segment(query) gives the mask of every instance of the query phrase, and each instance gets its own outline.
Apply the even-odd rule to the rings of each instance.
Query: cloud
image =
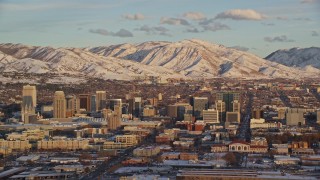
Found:
[[[204,19],[198,23],[200,24],[198,25],[207,25],[215,22],[215,19],[211,18],[209,19]]]
[[[201,20],[206,18],[206,17],[203,13],[199,12],[186,12],[188,13],[184,13],[183,16],[184,17],[191,20]]]
[[[306,4],[310,3],[308,4],[313,3],[320,2],[320,1],[316,0],[301,0],[300,3]]]
[[[141,20],[145,19],[145,16],[144,15],[140,13],[135,13],[137,14],[126,14],[122,16],[124,19],[131,20]]]
[[[160,21],[160,24],[176,25],[181,25],[188,26],[190,25],[188,21],[184,19],[176,18],[170,18],[162,17]]]
[[[186,32],[191,33],[200,33],[201,31],[196,28],[188,28],[186,31]]]
[[[12,3],[13,2],[3,2],[0,0],[0,8],[11,11],[41,11],[55,9],[106,9],[113,8],[121,6],[121,3],[117,2],[112,4],[112,3],[108,4],[104,3],[100,3],[82,2],[76,1],[78,2],[64,1],[53,1],[49,2],[45,1],[40,1],[30,2],[28,1]]]
[[[273,43],[274,42],[295,42],[295,41],[291,39],[287,39],[289,38],[285,35],[281,35],[281,36],[270,37],[266,37],[263,39],[267,42]]]
[[[312,31],[312,34],[311,35],[315,37],[320,35],[319,34],[317,31]]]
[[[269,26],[274,26],[276,24],[272,23],[262,23],[262,25]]]
[[[284,20],[285,21],[289,19],[286,17],[285,17],[280,16],[275,18],[278,20]]]
[[[211,18],[209,19],[205,19],[199,22],[198,24],[202,27],[204,31],[212,31],[225,30],[229,30],[231,29],[228,25],[220,23],[221,22],[216,22],[215,19]]]
[[[103,35],[106,36],[111,34],[107,31],[108,30],[103,29],[90,29],[89,32],[92,33]]]
[[[107,36],[122,37],[133,37],[133,34],[129,31],[125,29],[120,29],[119,31],[115,32],[111,32],[104,29],[90,29],[89,32],[101,35]]]
[[[141,26],[140,28],[138,28],[134,30],[146,32],[148,34],[156,34],[169,36],[171,35],[167,33],[170,31],[166,28],[162,26],[159,26],[151,27],[147,25],[145,25]]]
[[[242,20],[262,20],[266,18],[266,16],[254,10],[250,9],[232,9],[234,10],[229,10],[221,13],[216,16],[215,19],[225,19]]]
[[[234,46],[230,47],[230,48],[242,51],[246,51],[245,52],[249,50],[249,48],[242,46]]]
[[[231,29],[228,25],[217,22],[216,23],[212,23],[207,25],[204,25],[202,26],[205,31],[213,31],[213,32],[221,30],[229,30]]]
[[[312,19],[308,18],[298,17],[300,18],[295,18],[292,20],[301,21],[312,21],[310,20]]]
[[[125,29],[120,29],[119,31],[113,34],[113,36],[122,37],[133,37],[133,34],[129,31]]]

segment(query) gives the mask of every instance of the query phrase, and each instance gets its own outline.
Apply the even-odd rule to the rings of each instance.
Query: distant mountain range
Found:
[[[129,80],[138,77],[155,76],[159,76],[163,78],[181,78],[190,79],[222,77],[239,78],[299,78],[320,76],[319,63],[319,48],[315,48],[309,53],[290,53],[286,56],[280,51],[273,53],[264,59],[249,53],[195,39],[176,42],[146,42],[139,44],[125,44],[87,48],[60,48],[29,46],[20,44],[0,44],[0,73],[5,72],[18,72],[44,74],[47,73],[53,73],[76,76],[86,76],[96,78],[125,80]],[[304,66],[300,65],[302,60],[309,60],[309,56],[313,58],[314,66]],[[301,57],[293,63],[299,62],[299,65],[287,64],[282,62],[293,61],[291,55]],[[313,54],[317,54],[316,58]]]
[[[286,50],[279,50],[272,53],[266,57],[266,59],[275,62],[288,66],[293,67],[306,68],[311,67],[315,68],[320,69],[320,48],[316,47],[313,47],[309,48],[294,48]]]

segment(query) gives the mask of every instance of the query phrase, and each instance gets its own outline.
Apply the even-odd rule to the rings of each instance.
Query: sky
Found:
[[[199,39],[253,53],[261,57],[265,57],[269,54],[279,49],[287,49],[295,47],[320,47],[320,0],[53,0],[0,0],[0,43],[20,43],[28,45],[62,47],[81,47],[104,46],[125,43],[141,43],[147,41],[168,41],[173,42],[188,39]]]

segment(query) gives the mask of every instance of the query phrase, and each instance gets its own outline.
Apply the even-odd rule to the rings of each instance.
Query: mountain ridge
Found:
[[[296,68],[290,67],[263,59],[253,54],[200,40],[194,39],[175,42],[151,41],[135,44],[131,44],[127,43],[108,46],[102,46],[87,48],[56,48],[48,46],[44,47],[40,46],[31,46],[20,44],[14,44],[10,43],[0,44],[0,73],[5,72],[13,72],[36,73],[40,74],[51,73],[77,75],[82,75],[95,78],[126,80],[131,80],[138,77],[142,77],[155,76],[165,78],[185,79],[214,78],[218,77],[235,78],[298,78],[320,76],[320,70],[310,67]]]

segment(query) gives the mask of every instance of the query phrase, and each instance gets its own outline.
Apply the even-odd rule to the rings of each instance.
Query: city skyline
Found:
[[[15,1],[0,1],[0,11],[0,32],[0,43],[20,43],[31,45],[62,47],[80,47],[110,45],[124,43],[140,43],[146,41],[179,41],[185,39],[199,39],[251,52],[261,57],[265,56],[278,49],[286,49],[294,47],[305,47],[320,46],[319,40],[320,28],[319,22],[320,18],[318,10],[320,6],[320,0],[307,0],[259,1],[246,0],[238,1],[204,1],[200,3],[194,0],[180,1],[147,1],[143,0],[127,1],[103,1],[99,0],[93,1],[54,1],[56,2],[32,0],[27,2]]]

